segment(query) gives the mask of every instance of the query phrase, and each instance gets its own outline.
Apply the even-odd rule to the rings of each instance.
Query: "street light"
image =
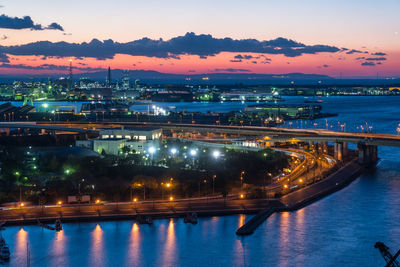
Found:
[[[148,152],[149,152],[151,156],[151,160],[153,161],[153,154],[156,152],[156,148],[152,146],[150,148],[149,146]]]
[[[153,147],[149,147],[148,151],[150,154],[154,154],[156,150],[155,147],[151,146]]]
[[[169,200],[172,201],[174,200],[173,196],[170,196]]]
[[[220,152],[218,150],[214,150],[216,151],[213,151],[213,156],[216,160],[217,159],[220,157]]]
[[[62,205],[62,201],[58,201],[57,203],[58,205]]]
[[[242,170],[240,175],[241,185],[242,190],[243,188],[243,182],[245,173],[244,169],[243,172]]]
[[[174,155],[175,157],[175,154],[179,151],[175,148],[172,148],[170,151],[173,157]]]
[[[194,166],[195,156],[197,155],[197,151],[195,149],[191,149],[193,150],[190,150],[190,154],[192,157],[193,166]]]

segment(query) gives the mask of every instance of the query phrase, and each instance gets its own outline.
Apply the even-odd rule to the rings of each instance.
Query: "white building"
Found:
[[[127,129],[121,128],[114,128],[110,129],[106,129],[99,132],[99,138],[95,139],[87,140],[76,140],[76,146],[91,149],[100,154],[104,152],[107,154],[118,155],[124,147],[129,147],[133,151],[137,153],[144,153],[149,147],[158,145],[160,140],[162,136],[162,130],[155,128],[131,128]]]

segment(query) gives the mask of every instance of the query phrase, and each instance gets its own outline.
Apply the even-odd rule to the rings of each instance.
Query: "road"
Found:
[[[305,186],[318,180],[322,173],[331,169],[336,165],[336,160],[328,155],[321,155],[317,156],[311,153],[298,149],[280,149],[292,152],[302,154],[304,159],[300,163],[297,167],[292,170],[289,175],[285,175],[267,187],[268,192],[271,194],[288,191]]]
[[[400,146],[400,135],[375,133],[369,132],[362,132],[358,133],[354,132],[343,132],[320,129],[301,129],[270,127],[248,126],[213,125],[197,124],[181,124],[138,122],[97,122],[93,123],[87,122],[56,122],[52,123],[42,122],[38,122],[35,126],[39,125],[58,126],[65,126],[91,130],[113,127],[119,128],[121,125],[132,126],[136,126],[157,127],[168,130],[185,131],[210,132],[219,133],[250,135],[254,135],[258,136],[262,135],[271,136],[271,142],[275,139],[280,140],[288,140],[295,138],[304,141],[324,141],[335,142],[368,143],[373,145],[392,146]],[[29,127],[26,125],[21,125],[21,127]]]

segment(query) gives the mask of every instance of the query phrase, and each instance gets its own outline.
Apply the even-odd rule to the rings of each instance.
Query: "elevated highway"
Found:
[[[188,132],[211,133],[227,134],[251,136],[264,136],[267,142],[284,141],[304,141],[312,143],[316,142],[323,147],[327,147],[327,142],[334,142],[335,159],[340,160],[347,154],[347,143],[353,143],[358,145],[360,163],[368,165],[377,161],[377,146],[385,146],[400,147],[400,136],[392,134],[366,133],[344,132],[340,132],[318,129],[296,129],[272,127],[242,126],[215,125],[193,124],[152,123],[142,122],[98,122],[94,123],[88,122],[54,122],[50,123],[44,122],[31,123],[25,122],[14,122],[10,123],[0,123],[0,128],[20,128],[41,129],[53,131],[60,131],[97,134],[100,130],[105,128],[134,127],[155,127],[176,132]]]
[[[268,136],[271,141],[285,141],[292,140],[322,142],[345,142],[358,144],[359,143],[366,143],[377,146],[385,146],[400,147],[400,135],[373,133],[339,132],[320,129],[300,129],[269,127],[247,126],[212,125],[198,124],[181,124],[159,123],[135,122],[99,122],[95,123],[85,122],[57,122],[53,123],[37,122],[34,126],[38,128],[46,126],[57,127],[71,127],[75,129],[84,129],[87,131],[94,131],[106,128],[115,128],[123,126],[128,127],[158,127],[165,130],[198,132],[205,133],[211,133],[232,134],[252,136]],[[20,127],[30,127],[28,125]]]
[[[69,124],[48,124],[32,122],[0,122],[0,129],[35,129],[53,131],[69,132],[74,133],[85,133],[96,134],[99,132],[96,130],[87,129],[80,127],[75,127],[77,128],[72,127],[71,128]]]

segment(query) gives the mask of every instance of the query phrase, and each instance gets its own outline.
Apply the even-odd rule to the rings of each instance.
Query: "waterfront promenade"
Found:
[[[338,190],[353,181],[362,170],[363,167],[359,165],[354,160],[324,179],[311,185],[302,188],[291,193],[287,194],[280,198],[254,199],[242,199],[238,196],[231,195],[225,198],[221,197],[210,197],[157,201],[130,202],[69,205],[34,206],[12,209],[0,210],[1,220],[6,222],[6,225],[36,224],[38,219],[42,222],[47,223],[54,223],[55,219],[61,218],[63,222],[93,221],[110,220],[123,220],[136,219],[138,215],[145,216],[150,216],[153,218],[176,218],[183,217],[189,212],[195,212],[200,216],[213,216],[237,214],[256,214],[262,212],[270,213],[267,217],[276,211],[291,211],[302,207],[329,194]],[[262,219],[259,223],[250,227],[243,226],[245,230],[244,234],[251,234],[255,229],[263,220]]]

